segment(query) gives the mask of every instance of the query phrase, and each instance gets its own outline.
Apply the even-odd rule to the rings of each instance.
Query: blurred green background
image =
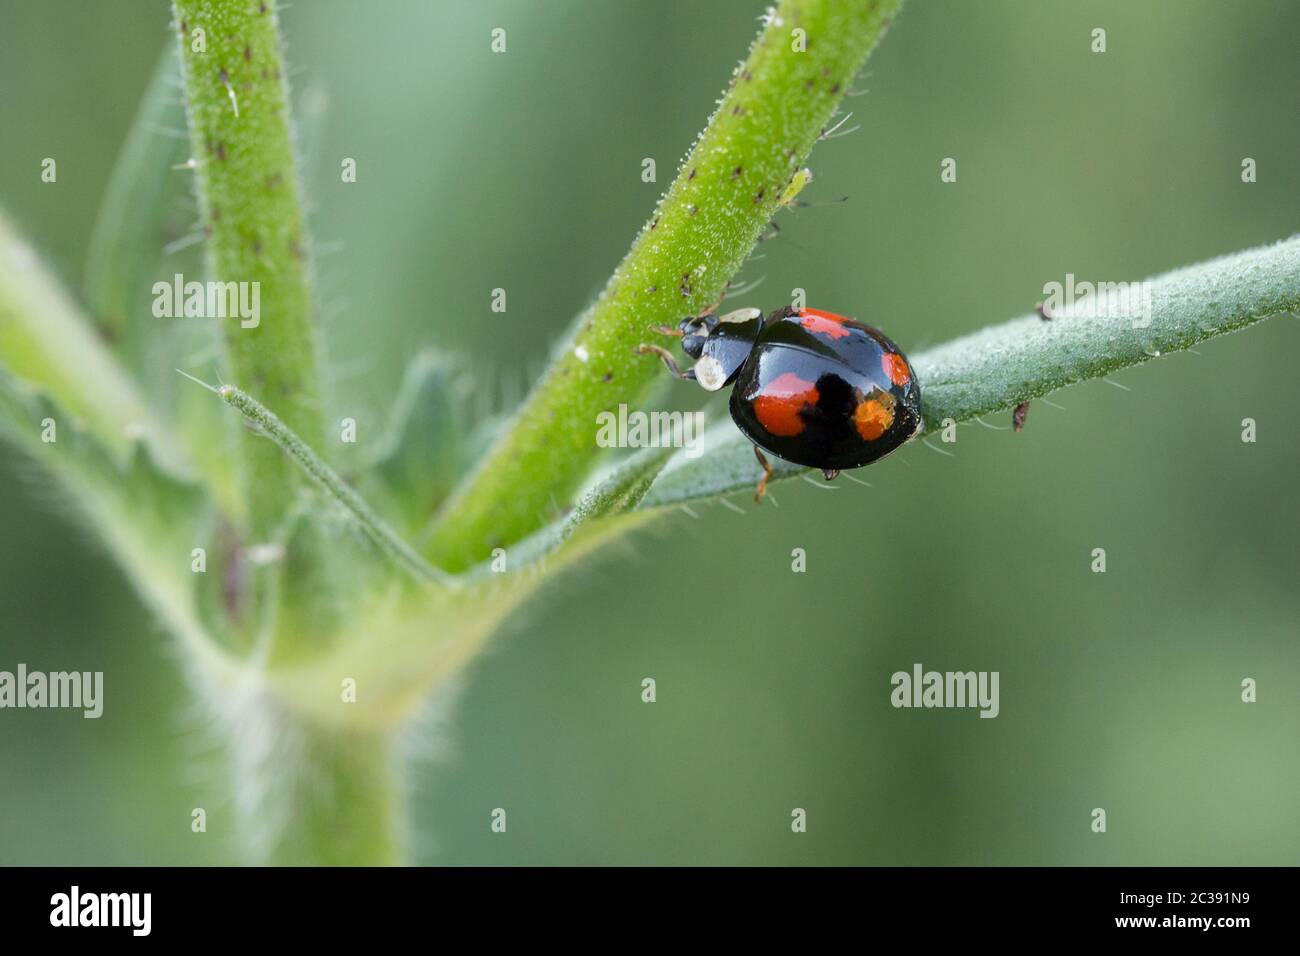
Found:
[[[1285,317],[1170,358],[1053,396],[1062,409],[1035,402],[1022,435],[964,425],[949,458],[916,444],[862,475],[873,486],[780,484],[775,508],[698,506],[595,556],[516,617],[462,681],[449,721],[411,733],[418,861],[454,864],[1297,864],[1300,718],[1297,320]],[[872,320],[910,352],[1027,311],[1053,278],[1129,280],[1292,234],[1300,222],[1298,4],[1193,2],[908,3],[848,103],[860,131],[817,147],[808,198],[850,202],[789,213],[741,279],[766,279],[746,301],[772,308],[802,286],[812,304]],[[567,323],[599,289],[657,199],[756,31],[761,2],[311,2],[283,14],[296,94],[323,89],[328,101],[307,189],[340,406],[376,416],[393,397],[404,356],[431,342],[464,357],[483,414],[516,401]],[[106,712],[97,722],[67,711],[0,712],[0,863],[208,863],[238,859],[221,752],[187,693],[178,656],[56,492],[7,449],[0,468],[0,668],[105,670]],[[166,3],[0,2],[0,202],[73,290],[80,290],[90,228],[134,107],[169,36]],[[889,675],[913,665],[1001,672],[1001,715],[891,709]],[[507,28],[508,54],[488,53],[489,30]],[[39,182],[44,156],[59,159],[58,184]],[[339,183],[341,157],[357,159],[358,183]],[[488,311],[492,288],[508,289],[508,314]],[[939,162],[957,158],[958,183],[940,185]],[[489,832],[490,810],[508,809],[508,834]],[[808,809],[808,833],[790,832],[791,807]],[[1259,703],[1240,703],[1242,678],[1258,679]],[[193,806],[208,809],[208,833],[189,832]],[[657,159],[659,184],[641,183],[641,158]],[[1108,833],[1090,833],[1091,808],[1107,809]],[[1107,549],[1108,573],[1089,573],[1094,547]],[[644,676],[658,680],[658,703],[640,702]],[[1108,52],[1090,53],[1090,31],[1106,28]],[[1258,443],[1240,441],[1242,418],[1258,421]],[[1239,180],[1245,156],[1258,161],[1258,183]],[[794,547],[807,550],[807,573],[790,572]]]

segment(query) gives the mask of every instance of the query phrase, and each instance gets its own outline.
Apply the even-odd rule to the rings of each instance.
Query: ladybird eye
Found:
[[[703,351],[706,337],[698,334],[686,334],[682,340],[682,349],[688,356],[695,359],[699,359]]]

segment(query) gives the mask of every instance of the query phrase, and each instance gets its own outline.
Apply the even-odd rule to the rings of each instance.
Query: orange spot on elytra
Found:
[[[784,437],[796,436],[804,430],[805,424],[799,413],[807,405],[816,405],[819,399],[819,393],[814,383],[801,379],[795,373],[785,372],[769,383],[753,401],[755,415],[761,425],[771,434]]]
[[[859,403],[854,412],[854,423],[859,434],[865,441],[873,441],[880,438],[893,424],[894,419],[893,408],[876,398],[870,398]]]
[[[849,330],[844,327],[845,318],[832,313],[805,308],[800,310],[801,326],[816,334],[823,334],[835,340],[849,335]]]
[[[881,362],[884,372],[895,385],[904,386],[910,381],[911,377],[907,362],[901,354],[890,352],[884,352],[881,356]]]

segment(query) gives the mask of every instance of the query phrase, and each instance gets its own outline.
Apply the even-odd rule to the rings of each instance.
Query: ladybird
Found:
[[[754,496],[760,502],[772,472],[763,450],[792,463],[820,469],[829,482],[842,470],[861,467],[881,459],[914,437],[922,427],[921,396],[915,373],[905,355],[881,331],[849,318],[822,310],[786,306],[765,315],[757,308],[741,309],[719,316],[712,310],[683,319],[676,329],[655,326],[653,331],[681,338],[682,350],[695,362],[692,368],[680,371],[670,352],[656,345],[640,345],[638,352],[658,354],[672,374],[712,392],[732,385],[729,406],[733,421],[753,444],[764,473]]]

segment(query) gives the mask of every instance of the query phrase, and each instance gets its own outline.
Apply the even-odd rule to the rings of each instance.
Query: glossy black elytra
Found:
[[[830,312],[787,306],[764,316],[760,309],[746,308],[719,316],[710,311],[683,319],[675,330],[656,326],[655,331],[681,337],[683,350],[696,364],[682,372],[668,351],[656,345],[640,345],[639,351],[658,354],[672,373],[713,392],[733,384],[729,410],[738,427],[751,441],[764,474],[756,490],[756,501],[762,499],[771,470],[762,449],[795,464],[819,468],[829,481],[841,471],[876,462],[914,437],[922,425],[920,390],[909,361],[887,336],[872,327]]]

